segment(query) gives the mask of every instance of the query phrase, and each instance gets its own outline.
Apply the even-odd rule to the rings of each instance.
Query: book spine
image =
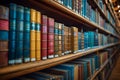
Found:
[[[48,55],[47,53],[48,57],[49,58],[53,58],[54,56],[54,19],[52,18],[48,18],[48,22],[47,20],[48,24],[47,23],[48,27],[47,25],[48,29],[48,48],[47,46],[48,50]]]
[[[55,22],[54,29],[54,56],[56,57],[60,56],[58,54],[59,46],[58,48],[59,42],[58,43],[59,38],[58,33],[59,33],[58,24],[60,23]]]
[[[8,32],[9,28],[9,26],[8,28],[9,24],[9,21],[5,20],[0,20],[0,30],[7,30]]]
[[[41,33],[41,37],[42,35],[41,40],[41,54],[42,60],[48,59],[47,58],[47,33],[48,35],[47,26],[47,16],[46,15],[42,15],[42,20]]]
[[[18,63],[22,63],[22,58],[23,58],[23,28],[24,28],[24,21],[22,20],[22,18],[20,19],[20,16],[23,16],[24,13],[21,13],[21,11],[17,11],[17,19],[19,19],[16,21],[16,37],[15,37],[15,41],[17,42],[15,43],[16,45],[15,46],[16,46],[15,52],[16,54],[15,54],[15,58],[16,58],[15,63],[18,64]],[[18,5],[17,8],[18,10],[21,10],[21,9],[18,9],[19,7]],[[21,6],[22,10],[24,10],[24,8]],[[22,14],[22,15],[21,15]],[[19,18],[18,18],[19,17]]]
[[[36,13],[37,18],[36,16],[36,60],[39,61],[41,60],[41,14],[38,10]]]
[[[16,19],[17,15],[16,17],[17,12],[16,14],[17,10],[17,5],[13,3],[10,3],[10,7],[9,10],[10,8],[10,13],[9,14],[10,18],[9,23],[10,23],[9,28],[10,29],[9,34],[9,53],[8,57],[9,61],[8,62],[10,65],[15,64],[15,58],[16,52],[15,54],[16,45],[15,47],[16,39]]]
[[[30,60],[30,22],[26,20],[25,22],[24,20],[24,31],[23,35],[24,33],[23,38],[23,59],[24,57],[23,61],[25,62],[29,62]]]

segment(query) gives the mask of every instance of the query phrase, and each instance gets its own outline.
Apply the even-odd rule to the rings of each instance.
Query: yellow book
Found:
[[[32,9],[30,10],[31,16],[30,15],[31,19],[31,23],[32,22],[36,23],[36,10]]]
[[[36,43],[35,39],[34,41],[33,39],[30,43],[30,50],[37,50],[35,49],[36,45],[35,43]]]
[[[37,61],[41,60],[41,50],[36,50],[36,59]]]

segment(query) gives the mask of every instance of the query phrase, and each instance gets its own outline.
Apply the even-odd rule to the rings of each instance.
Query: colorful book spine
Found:
[[[36,58],[37,62],[39,60],[41,60],[41,13],[37,11],[36,14],[37,12],[36,17],[37,15],[36,20],[37,18],[36,22],[37,20],[36,27]]]
[[[71,39],[72,35],[72,31],[70,27],[68,30],[68,53],[71,53],[72,51],[72,41]]]
[[[48,35],[47,26],[47,16],[46,15],[42,15],[42,20],[41,33],[41,56],[43,60],[47,59],[47,33]]]
[[[68,27],[66,26],[64,26],[64,44],[65,54],[68,54],[68,38],[69,40],[68,35]]]
[[[12,3],[10,3],[10,17],[9,24],[10,22],[9,30],[10,28],[9,33],[9,56],[8,57],[9,61],[8,62],[10,65],[15,64],[15,61],[16,57],[15,59],[16,52],[15,54],[16,46],[16,19],[17,15],[16,17],[17,12],[16,14],[17,10],[17,5]]]
[[[59,56],[62,56],[62,24],[60,22],[58,25],[58,42],[59,46],[58,44],[59,49],[58,52]]]
[[[35,31],[36,27],[36,10],[32,9],[30,9],[30,14],[31,12],[30,17],[31,22],[30,29],[30,57],[31,61],[36,61],[36,29]]]
[[[30,8],[25,7],[24,10],[24,27],[23,40],[23,61],[25,62],[29,62],[30,60]]]
[[[61,32],[62,38],[62,55],[64,55],[65,49],[64,51],[65,46],[64,43],[65,45],[64,40],[65,36],[64,35],[64,31],[65,33],[64,28],[64,24],[62,24],[62,34]]]
[[[8,22],[9,15],[8,17],[9,13],[9,8],[8,8],[4,6],[1,6],[0,4],[0,12],[1,10],[0,15],[0,35],[1,33],[0,38],[0,67],[7,66],[8,64],[8,45],[9,37],[8,39],[9,35],[9,20]]]
[[[81,50],[81,32],[78,32],[78,50]]]
[[[72,39],[71,37],[72,41],[72,50],[73,48],[72,52],[74,53],[77,53],[78,49],[78,28],[74,27],[72,27]]]
[[[59,38],[58,33],[59,35],[59,28],[58,30],[59,23],[55,22],[54,25],[54,51],[55,57],[56,57],[60,56],[58,54],[59,46],[58,48],[59,42],[58,43]]]
[[[82,28],[81,31],[81,49],[84,49],[84,33]]]
[[[47,48],[48,48],[47,54],[48,58],[53,58],[54,56],[54,19],[52,18],[48,18],[48,22],[47,20],[48,24],[47,23],[48,31],[48,42],[47,40],[48,44],[47,42],[48,46]]]

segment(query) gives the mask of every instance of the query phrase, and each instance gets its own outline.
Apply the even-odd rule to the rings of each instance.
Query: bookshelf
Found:
[[[27,63],[20,64],[11,66],[7,66],[7,67],[0,68],[0,78],[4,80],[5,79],[9,79],[19,76],[27,74],[33,72],[44,69],[54,66],[60,64],[67,62],[71,60],[73,60],[80,57],[87,55],[91,53],[96,52],[105,48],[111,47],[119,44],[120,43],[116,43],[114,44],[110,44],[106,46],[100,46],[102,47],[92,49],[77,53],[78,54],[71,54],[56,58],[52,59],[49,59],[44,61],[40,61]]]
[[[48,1],[50,0],[35,0],[37,1],[28,0],[31,2],[40,7],[41,7],[46,10],[47,9],[49,11],[54,13],[55,12],[57,13],[55,14],[61,15],[65,17],[66,17],[71,20],[72,19],[76,20],[74,21],[80,24],[82,23],[83,24],[88,26],[88,24],[90,28],[97,29],[102,33],[106,34],[110,34],[115,37],[118,38],[119,38],[119,36],[112,33],[107,30],[106,31],[103,27],[96,24],[92,22],[91,22],[80,15],[67,8],[59,3],[52,0]],[[100,13],[103,13],[103,14],[106,18],[107,20],[107,18],[104,13],[102,12]],[[47,5],[49,6],[44,6]],[[101,9],[100,11],[102,11]],[[61,12],[63,13],[60,13]]]
[[[27,3],[29,3],[29,5],[27,4],[27,6],[34,8],[38,10],[40,9],[42,13],[43,13],[51,17],[56,17],[54,18],[58,21],[60,21],[61,18],[67,18],[64,20],[60,22],[62,22],[66,21],[65,22],[69,21],[69,24],[67,25],[74,25],[76,26],[81,24],[94,30],[98,30],[98,32],[108,35],[110,35],[116,38],[120,39],[120,37],[118,35],[114,34],[113,33],[109,31],[104,29],[103,27],[96,24],[97,23],[92,22],[78,14],[69,9],[57,2],[52,0],[26,0],[23,4],[19,2],[17,3],[20,4],[25,5]],[[0,68],[0,79],[5,80],[5,79],[9,79],[20,76],[33,72],[44,69],[60,64],[73,60],[80,57],[85,56],[94,52],[96,52],[100,50],[102,50],[106,48],[115,46],[120,44],[120,42],[116,43],[109,44],[105,46],[101,46],[96,48],[90,49],[83,51],[79,52],[76,54],[71,54],[56,58],[33,62],[25,63],[14,65],[7,66],[2,68]],[[116,28],[108,19],[100,8],[95,1],[93,1],[104,18],[116,29]],[[108,59],[101,68],[92,76],[91,80],[93,80],[95,76],[97,76],[98,73],[106,66],[109,61]],[[113,54],[111,57],[112,57],[115,55]],[[51,15],[54,14],[56,15]],[[116,51],[115,52],[116,54]]]
[[[119,49],[118,47],[118,49],[114,51],[114,52],[106,62],[101,66],[99,70],[95,72],[93,76],[92,76],[90,80],[94,80],[94,79],[104,68],[109,62],[112,57],[116,54]],[[107,73],[110,74],[110,72]]]
[[[119,34],[119,31],[117,27],[115,27],[116,26],[112,24],[109,20],[105,14],[101,9],[95,0],[92,1],[95,6],[96,6],[98,10],[105,19],[106,20],[110,23],[110,26],[111,24],[113,28],[114,27],[114,28]],[[108,6],[107,7],[110,11],[111,15],[112,13]],[[112,14],[112,16],[113,16],[113,15]],[[115,20],[115,19],[114,18],[114,20]]]

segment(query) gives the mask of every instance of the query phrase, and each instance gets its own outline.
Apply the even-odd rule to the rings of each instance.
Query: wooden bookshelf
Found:
[[[111,47],[116,45],[120,43],[111,43],[113,44],[108,44],[110,45],[103,46],[96,48],[91,49],[79,52],[80,53],[66,55],[61,57],[51,59],[40,61],[33,62],[20,64],[9,66],[1,68],[0,69],[0,79],[3,80],[9,79],[20,76],[30,73],[40,70],[48,68],[59,64],[67,62],[71,60],[73,60],[80,57],[90,54],[97,51],[101,50],[105,48]]]
[[[116,35],[107,30],[106,30],[102,27],[93,22],[92,22],[80,15],[71,10],[59,3],[55,1],[51,0],[28,0],[29,2],[30,3],[36,5],[37,7],[38,9],[38,7],[43,9],[43,10],[47,10],[48,14],[46,12],[47,15],[54,14],[58,14],[56,16],[60,15],[61,16],[68,19],[68,21],[69,21],[73,20],[74,22],[73,23],[77,24],[78,22],[79,25],[82,24],[88,26],[90,28],[94,29],[98,29],[99,31],[100,32],[104,34],[108,34],[107,35],[109,34],[117,38],[118,38],[120,37]],[[78,27],[79,27],[79,26],[75,26]],[[44,12],[46,11],[42,11]]]
[[[116,53],[119,49],[118,47],[118,49],[114,51],[114,52],[106,62],[105,60],[105,63],[101,66],[99,70],[95,72],[93,76],[92,76],[90,80],[94,80],[94,79],[105,67],[109,62],[110,60]],[[109,75],[111,71],[109,71],[108,73]],[[108,76],[108,75],[107,74],[107,76]]]
[[[100,13],[110,24],[110,26],[111,24],[113,28],[119,33],[120,33],[118,29],[111,23],[105,14],[101,9],[95,0],[92,0],[92,1],[95,5]],[[107,8],[109,7],[107,6],[106,4]],[[110,9],[109,10],[111,13]]]

